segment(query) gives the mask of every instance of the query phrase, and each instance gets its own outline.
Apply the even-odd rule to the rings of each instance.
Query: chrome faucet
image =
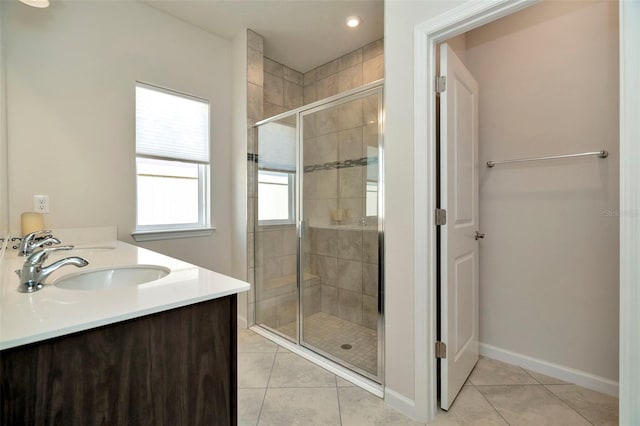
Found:
[[[60,244],[60,240],[54,237],[50,236],[40,241],[36,242],[35,243],[35,239],[39,236],[46,236],[52,232],[49,230],[39,230],[26,235],[22,238],[18,253],[19,256],[28,256],[33,253],[35,249],[43,246],[43,245],[51,243],[56,244]]]
[[[55,262],[45,267],[43,265],[51,252],[63,250],[71,250],[74,246],[69,245],[49,248],[32,253],[26,260],[21,270],[15,272],[20,276],[20,292],[31,293],[36,291],[42,288],[44,284],[44,280],[52,273],[61,267],[67,265],[73,265],[77,267],[83,267],[88,265],[88,261],[80,257],[68,257]]]

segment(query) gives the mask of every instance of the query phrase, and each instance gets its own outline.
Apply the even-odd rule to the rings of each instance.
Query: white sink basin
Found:
[[[125,266],[104,268],[81,272],[73,273],[59,278],[52,283],[57,287],[72,290],[91,290],[117,288],[128,286],[133,286],[161,279],[170,273],[169,269],[161,266],[153,265],[131,265]]]

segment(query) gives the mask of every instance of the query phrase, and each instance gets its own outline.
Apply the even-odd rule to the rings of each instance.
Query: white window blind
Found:
[[[295,171],[296,165],[296,128],[292,126],[276,122],[258,127],[259,135],[259,156],[260,168],[264,169],[286,171]]]
[[[209,101],[193,97],[137,82],[136,87],[136,151],[137,155],[193,162],[202,164],[209,163]]]

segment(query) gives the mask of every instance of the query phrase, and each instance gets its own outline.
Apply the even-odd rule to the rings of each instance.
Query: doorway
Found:
[[[476,175],[480,195],[478,228],[473,231],[488,234],[479,244],[479,313],[475,314],[480,324],[480,353],[610,394],[617,393],[617,354],[609,350],[617,345],[618,289],[618,220],[614,212],[618,210],[618,112],[617,5],[608,2],[573,4],[545,2],[473,30],[449,41],[479,83],[479,152]],[[489,161],[595,152],[608,151],[610,156],[603,160],[592,156],[500,165],[494,168],[486,167]],[[453,199],[445,231],[460,228],[458,208],[465,205]],[[449,163],[448,180],[458,189],[464,180],[465,168]],[[460,359],[462,346],[454,338],[448,348],[448,359],[440,360],[440,365]],[[458,287],[454,284],[452,295],[464,302]],[[464,322],[459,316],[451,321],[459,329]],[[455,83],[451,81],[446,90],[456,91]],[[464,276],[463,269],[453,271],[456,277]],[[597,352],[603,341],[607,342],[605,351]],[[444,398],[443,409],[451,403]],[[457,377],[458,387],[465,379]],[[459,176],[451,176],[452,168]]]

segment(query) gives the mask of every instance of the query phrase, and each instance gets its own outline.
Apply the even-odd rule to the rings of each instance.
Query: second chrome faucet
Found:
[[[20,244],[18,254],[20,256],[27,256],[33,253],[35,249],[43,246],[49,244],[60,244],[60,240],[50,235],[52,231],[48,230],[40,230],[28,234],[23,237]],[[37,237],[41,237],[40,241]]]

